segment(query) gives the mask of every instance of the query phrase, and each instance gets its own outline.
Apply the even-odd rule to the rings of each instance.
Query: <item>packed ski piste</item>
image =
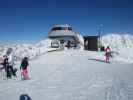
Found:
[[[133,54],[132,56],[133,49],[133,36],[127,35],[119,35],[111,34],[102,37],[102,44],[106,47],[101,51],[90,51],[84,50],[84,43],[80,42],[76,48],[68,46],[67,47],[51,48],[51,39],[45,39],[35,44],[0,44],[0,56],[1,54],[0,61],[0,100],[133,100]]]

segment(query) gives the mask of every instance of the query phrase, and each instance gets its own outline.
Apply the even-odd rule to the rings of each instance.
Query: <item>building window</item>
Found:
[[[72,30],[72,28],[70,27],[55,27],[51,29],[53,30],[51,31],[62,30]]]

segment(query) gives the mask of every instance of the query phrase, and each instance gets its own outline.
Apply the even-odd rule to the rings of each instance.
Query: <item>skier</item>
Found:
[[[5,65],[5,69],[7,73],[7,78],[12,78],[12,74],[15,78],[16,77],[16,73],[17,69],[12,67],[14,67],[14,53],[12,48],[9,48],[6,53],[7,57],[6,55],[5,63],[6,67]]]
[[[0,57],[0,70],[3,70],[4,68],[4,64],[3,66],[4,62],[4,61],[3,57]]]
[[[8,58],[5,54],[3,57],[4,61],[3,64],[5,71],[7,79],[10,78],[11,78],[11,76],[9,70],[9,65]]]
[[[29,64],[28,61],[28,57],[24,57],[22,60],[20,68],[21,72],[21,78],[25,80],[28,79],[29,79],[28,70],[28,68],[27,68]]]
[[[67,44],[67,48],[70,49],[71,45],[71,41],[68,41]]]
[[[107,63],[109,63],[110,62],[111,50],[109,46],[107,46],[107,48],[105,50],[106,62]]]
[[[4,55],[1,59],[1,65],[0,69],[1,73],[0,71],[1,75],[1,78],[4,79],[5,79],[6,76],[7,78],[7,69],[8,63],[8,59],[6,55]],[[3,71],[4,69],[4,73]]]

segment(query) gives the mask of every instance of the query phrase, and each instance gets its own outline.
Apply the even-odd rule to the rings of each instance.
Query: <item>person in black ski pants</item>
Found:
[[[4,63],[3,63],[6,74],[6,76],[8,79],[13,77],[10,76],[14,75],[12,76],[16,76],[16,72],[15,74],[13,67],[9,65],[9,60],[7,56],[5,55],[3,56],[4,60]]]
[[[17,77],[16,74],[17,69],[16,71],[14,67],[15,62],[14,64],[15,60],[14,58],[15,56],[14,52],[12,48],[8,48],[7,53],[6,51],[7,58],[8,56],[8,60],[9,66],[7,67],[7,71],[11,72],[10,73],[9,77],[12,76]]]
[[[10,78],[11,77],[9,67],[8,59],[6,55],[3,56],[4,60],[3,64],[5,71],[7,79],[8,78]]]

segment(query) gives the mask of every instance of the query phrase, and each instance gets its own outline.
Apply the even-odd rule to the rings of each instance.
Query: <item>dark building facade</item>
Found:
[[[84,46],[85,50],[96,51],[98,51],[98,42],[99,36],[84,36]]]

